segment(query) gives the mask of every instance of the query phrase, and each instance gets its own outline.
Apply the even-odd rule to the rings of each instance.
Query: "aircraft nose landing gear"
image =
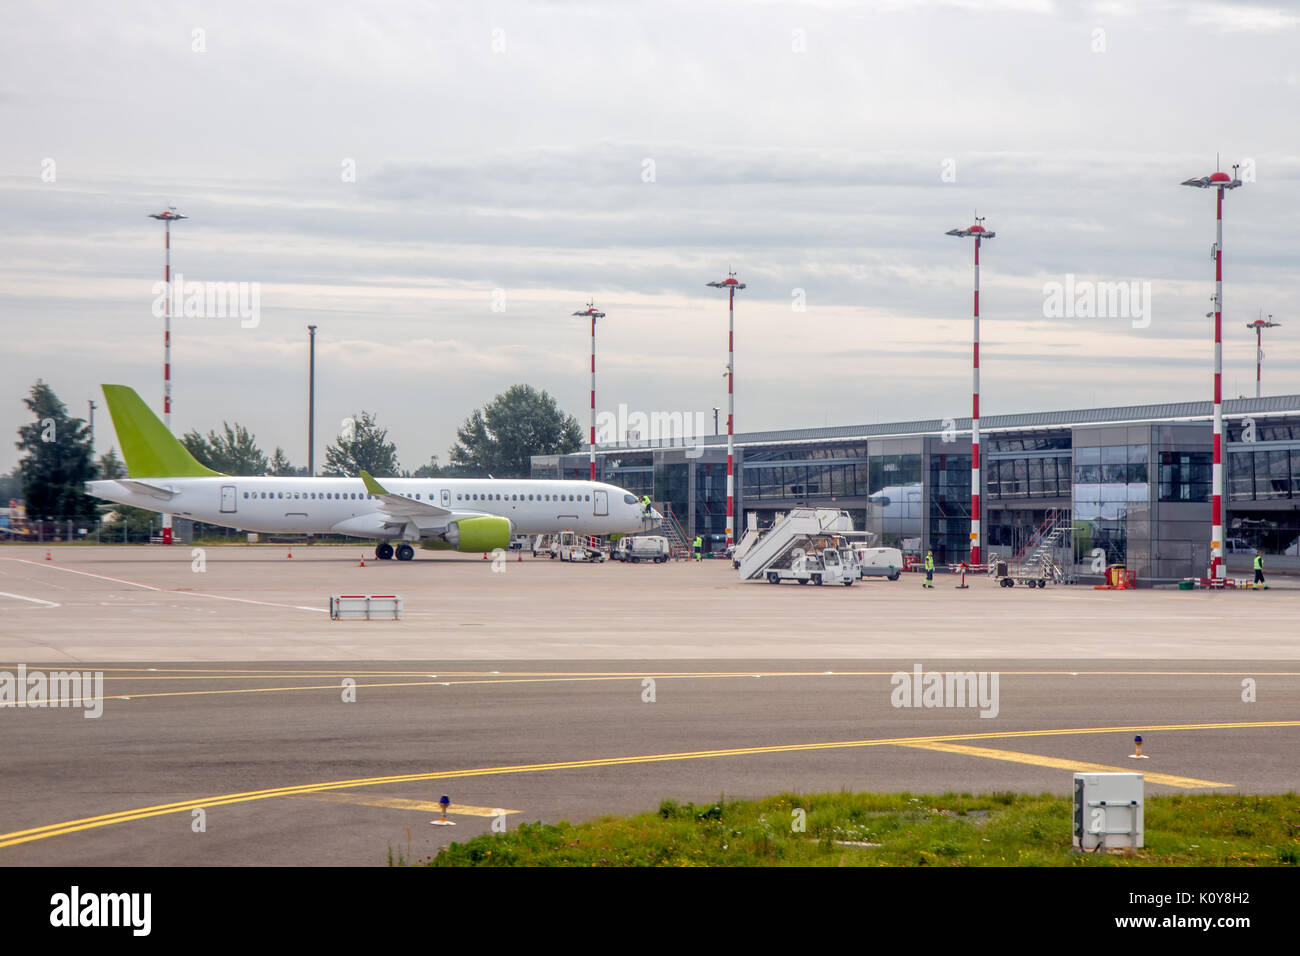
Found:
[[[376,547],[375,552],[376,558],[382,560],[388,560],[392,558],[394,554],[394,550],[391,544],[384,542],[380,542]]]
[[[396,550],[396,556],[399,561],[409,561],[413,559],[414,555],[414,549],[409,543],[401,543]]]

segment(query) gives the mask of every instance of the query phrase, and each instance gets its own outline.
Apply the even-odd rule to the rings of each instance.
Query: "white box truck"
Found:
[[[859,547],[855,548],[861,578],[886,577],[893,582],[899,579],[903,566],[903,557],[900,549],[887,547]]]
[[[638,535],[621,537],[611,552],[611,559],[632,563],[638,563],[642,561],[651,561],[655,563],[666,563],[670,556],[670,546],[667,537],[654,535]]]

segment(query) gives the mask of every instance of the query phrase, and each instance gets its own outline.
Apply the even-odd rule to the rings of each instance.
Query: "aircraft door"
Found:
[[[604,516],[608,515],[608,492],[601,490],[596,490],[593,495],[594,515],[599,516]]]
[[[236,513],[236,486],[232,485],[223,485],[221,489],[220,513]]]
[[[440,500],[442,508],[450,508],[451,502],[450,489],[442,489],[440,492]]]

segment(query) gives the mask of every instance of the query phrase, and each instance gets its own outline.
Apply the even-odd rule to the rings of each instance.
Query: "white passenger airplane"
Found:
[[[508,549],[512,534],[554,533],[567,530],[587,534],[631,533],[647,530],[662,521],[657,511],[645,516],[641,502],[624,488],[593,481],[524,479],[386,478],[382,484],[364,471],[356,478],[320,477],[225,476],[199,463],[165,427],[132,388],[119,385],[102,386],[127,467],[129,478],[86,482],[87,493],[113,502],[248,531],[275,533],[338,534],[377,540],[376,557],[409,561],[414,557],[413,543],[440,538],[464,553]]]

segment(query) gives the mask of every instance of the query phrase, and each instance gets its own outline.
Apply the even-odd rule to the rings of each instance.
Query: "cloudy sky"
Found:
[[[979,214],[998,237],[983,248],[983,414],[1210,397],[1213,195],[1178,183],[1240,161],[1249,183],[1225,202],[1225,394],[1253,393],[1254,336],[1243,327],[1263,310],[1285,324],[1266,340],[1265,393],[1300,393],[1300,123],[1297,3],[885,0],[881,2],[387,3],[148,2],[92,6],[9,0],[0,44],[0,332],[0,433],[11,436],[28,415],[20,400],[40,377],[80,416],[102,381],[130,384],[161,409],[162,322],[150,310],[162,268],[162,227],[145,216],[172,204],[191,217],[173,230],[173,268],[188,280],[259,283],[258,325],[218,316],[174,318],[174,431],[238,421],[305,463],[307,324],[317,324],[317,461],[341,418],[366,408],[389,428],[405,468],[442,458],[468,412],[517,381],[548,390],[587,427],[588,326],[570,315],[591,297],[608,313],[599,334],[599,407],[706,413],[725,402],[726,296],[705,286],[733,268],[748,285],[737,306],[737,430],[969,415],[971,244],[943,236]],[[1150,319],[1045,316],[1045,285],[1085,281],[1150,283]],[[18,452],[4,440],[0,469],[9,470]],[[97,449],[116,443],[101,418]]]

